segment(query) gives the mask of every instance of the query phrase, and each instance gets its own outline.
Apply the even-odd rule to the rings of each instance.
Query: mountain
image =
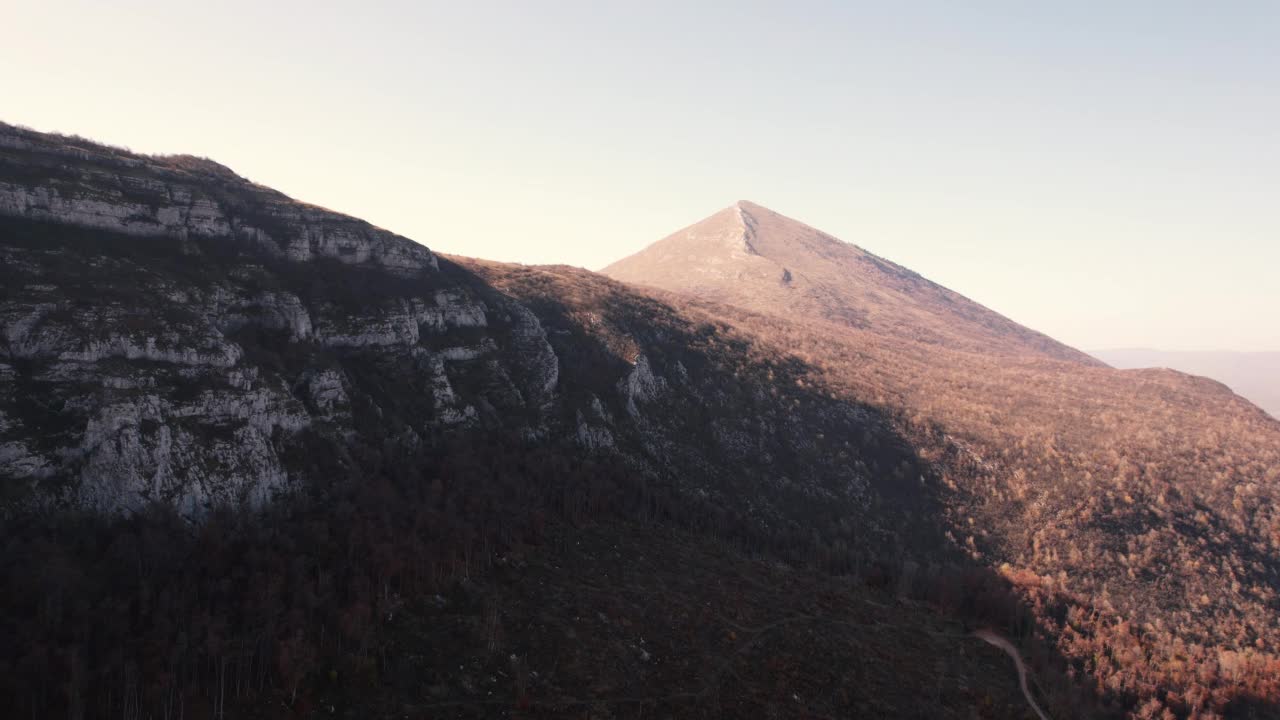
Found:
[[[1183,352],[1146,349],[1111,349],[1090,352],[1093,356],[1117,368],[1167,368],[1212,378],[1227,385],[1275,417],[1280,418],[1280,352],[1229,352],[1219,351]]]
[[[79,139],[0,125],[0,647],[0,698],[24,715],[102,716],[172,711],[257,716],[299,713],[323,700],[353,717],[401,715],[422,704],[500,716],[524,701],[551,717],[576,704],[611,706],[613,696],[654,698],[618,704],[618,712],[704,716],[743,675],[735,657],[772,648],[769,662],[816,670],[806,645],[765,630],[830,617],[851,627],[827,646],[860,679],[835,695],[797,679],[746,691],[733,703],[744,718],[784,700],[782,716],[855,711],[948,716],[947,697],[1019,712],[1011,671],[974,680],[959,664],[935,697],[920,699],[856,658],[860,647],[912,673],[975,651],[988,668],[1007,662],[964,636],[959,620],[913,604],[896,575],[907,557],[929,557],[995,599],[1008,584],[963,563],[935,528],[915,528],[917,515],[936,505],[936,485],[904,480],[934,475],[882,409],[832,396],[811,383],[812,370],[703,313],[687,312],[583,270],[512,266],[439,256],[420,244],[260,186],[207,159],[145,156]],[[578,626],[580,578],[559,568],[609,561],[623,542],[639,555],[661,558],[667,571],[697,565],[698,575],[614,586],[601,574],[600,627]],[[633,672],[604,679],[595,669],[646,641],[671,671]],[[489,678],[510,677],[510,655],[538,658],[516,692],[506,680],[495,704]],[[901,628],[913,645],[861,637],[855,621]],[[865,571],[875,586],[848,586],[803,567]],[[512,556],[547,573],[533,586],[500,571]],[[441,617],[458,631],[406,630],[389,619]],[[399,677],[423,657],[464,661],[436,665],[407,684]],[[1005,617],[1007,598],[975,607],[968,620]],[[815,589],[780,606],[771,599],[778,584]],[[504,608],[516,598],[560,597],[553,605]],[[719,589],[748,577],[736,600]],[[500,641],[481,628],[505,627],[514,638]]]
[[[964,351],[1053,358],[1092,364],[1094,359],[1010,320],[903,267],[752,202],[741,201],[604,268],[601,273],[621,281],[685,293],[757,311],[784,312]]]
[[[440,255],[413,241],[257,185],[208,159],[145,156],[79,139],[0,125],[0,701],[22,716],[443,717],[1022,717],[1026,712],[1009,659],[968,633],[978,627],[1008,635],[1026,658],[1036,699],[1055,717],[1267,716],[1280,707],[1280,476],[1280,424],[1218,383],[1170,371],[1115,371],[890,264],[751,205],[733,209],[756,254],[715,293],[626,283],[567,266],[528,267]],[[717,277],[741,252],[685,257],[689,273]],[[766,258],[797,291],[767,289]]]
[[[835,396],[861,399],[896,416],[905,438],[941,472],[944,525],[972,559],[1001,569],[1035,599],[1037,622],[1073,667],[1136,701],[1158,686],[1166,694],[1153,701],[1186,713],[1201,690],[1183,674],[1184,647],[1195,646],[1190,663],[1220,673],[1246,655],[1248,667],[1280,669],[1274,621],[1280,580],[1280,424],[1220,383],[1168,370],[1113,370],[1048,340],[1027,346],[1037,334],[992,321],[972,323],[980,308],[949,316],[944,291],[919,280],[915,299],[897,300],[881,311],[875,301],[895,291],[884,261],[867,260],[857,249],[755,206],[741,203],[605,269],[605,273],[651,289],[663,300],[713,315],[762,345],[802,359]],[[922,317],[926,333],[876,317]],[[813,268],[820,279],[794,290],[796,278]],[[1276,689],[1253,689],[1249,697],[1272,697]],[[1118,662],[1121,646],[1136,654]],[[851,288],[838,288],[842,268]],[[853,270],[859,262],[876,270]]]

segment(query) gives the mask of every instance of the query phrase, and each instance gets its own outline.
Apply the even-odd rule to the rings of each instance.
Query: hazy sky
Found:
[[[530,263],[563,262],[595,269],[741,198],[753,200],[888,257],[1018,320],[1079,347],[1154,346],[1171,349],[1280,350],[1280,2],[725,2],[201,2],[1,0],[6,29],[0,48],[0,119],[44,130],[75,133],[146,152],[188,152],[209,156],[290,195],[364,218],[445,252]]]

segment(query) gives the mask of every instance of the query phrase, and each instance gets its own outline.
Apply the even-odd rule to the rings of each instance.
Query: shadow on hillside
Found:
[[[816,374],[798,358],[752,357],[749,344],[722,327],[686,322],[670,306],[593,275],[570,268],[518,268],[462,260],[446,269],[476,287],[490,287],[533,308],[548,329],[565,369],[561,382],[579,385],[583,401],[608,392],[612,382],[632,370],[634,357],[622,357],[618,347],[643,355],[667,377],[683,373],[702,380],[660,409],[663,417],[678,419],[668,431],[674,438],[713,454],[726,473],[709,472],[682,490],[681,463],[665,463],[673,476],[668,502],[680,506],[662,517],[684,529],[729,541],[751,556],[782,559],[799,567],[810,567],[920,603],[969,627],[992,627],[1023,647],[1037,677],[1041,704],[1066,717],[1119,716],[1135,699],[1104,694],[1069,679],[1068,663],[1045,638],[1034,614],[1004,576],[970,559],[950,534],[945,509],[947,491],[935,465],[921,459],[890,417],[872,406],[842,400],[811,380]],[[764,422],[765,436],[754,438],[754,446],[769,462],[732,455],[713,430],[730,412],[770,415],[771,406],[781,407],[792,423]],[[829,491],[851,477],[838,469],[857,464],[869,494],[841,497]],[[742,389],[767,388],[771,399],[763,404],[748,391],[737,395],[717,382]],[[633,447],[663,468],[663,458],[654,458],[653,443],[636,442]],[[679,455],[675,442],[667,442],[659,450]],[[776,481],[779,476],[802,479],[801,483]]]

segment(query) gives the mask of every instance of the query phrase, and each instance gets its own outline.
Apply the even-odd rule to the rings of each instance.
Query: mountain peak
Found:
[[[752,310],[802,320],[831,322],[969,352],[1041,356],[1097,365],[1092,358],[1012,321],[908,269],[752,201],[739,200],[732,205],[604,268],[601,272],[617,280],[674,291]]]

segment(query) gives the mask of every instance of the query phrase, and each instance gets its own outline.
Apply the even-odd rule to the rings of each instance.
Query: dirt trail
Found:
[[[1050,720],[1049,716],[1038,706],[1030,694],[1027,682],[1027,672],[1023,661],[1017,649],[1006,639],[1000,635],[990,630],[977,630],[972,635],[1005,651],[1014,661],[1018,673],[1020,687],[1025,699],[1041,720]]]

